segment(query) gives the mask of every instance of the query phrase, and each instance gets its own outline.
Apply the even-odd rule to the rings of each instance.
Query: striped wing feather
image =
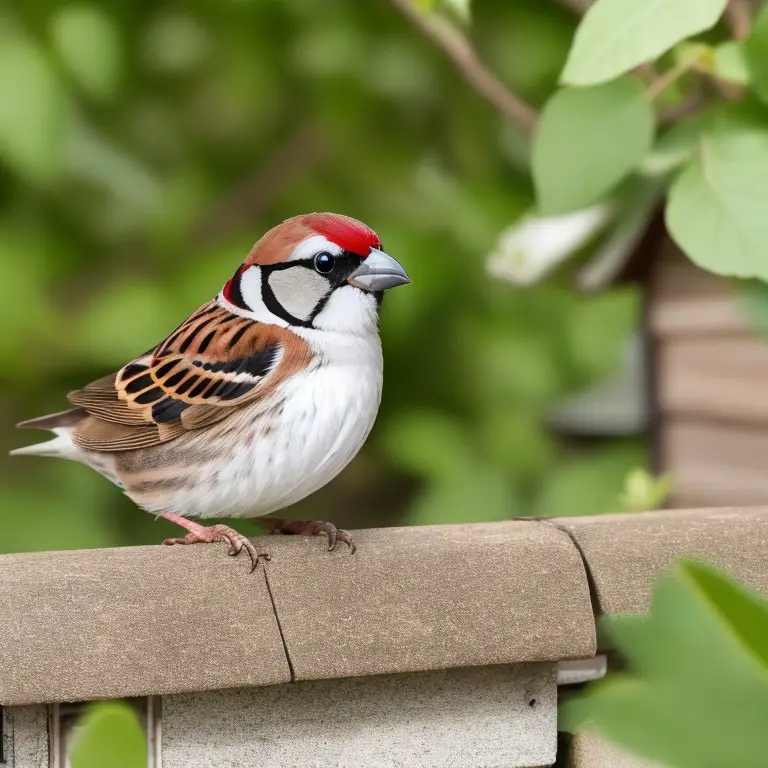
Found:
[[[69,400],[89,414],[75,429],[74,441],[86,449],[110,451],[130,450],[159,444],[175,438],[189,430],[200,429],[222,420],[240,406],[274,395],[276,386],[288,376],[309,364],[311,355],[308,345],[289,330],[234,315],[212,301],[202,306],[157,347],[131,362],[115,374],[100,379],[69,395]]]

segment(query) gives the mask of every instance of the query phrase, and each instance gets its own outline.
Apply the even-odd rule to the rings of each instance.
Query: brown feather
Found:
[[[87,411],[81,408],[76,408],[20,422],[16,425],[19,428],[44,429],[50,430],[56,428],[75,426],[81,421],[88,416]]]
[[[286,220],[266,233],[255,243],[245,261],[244,266],[273,264],[287,261],[297,244],[303,240],[317,234],[306,222],[304,216],[297,216]]]
[[[82,410],[72,440],[82,448],[99,451],[128,451],[161,444],[173,440],[188,431],[203,429],[222,421],[245,404],[263,403],[265,409],[273,405],[276,388],[290,376],[311,365],[313,355],[308,343],[286,328],[252,321],[232,314],[212,301],[204,304],[152,351],[136,359],[115,374],[104,377],[69,395],[70,401]]]
[[[100,451],[123,451],[156,445],[161,442],[157,425],[149,425],[138,427],[133,427],[109,422],[92,416],[83,420],[77,427],[73,436],[73,442],[84,449]]]
[[[181,421],[175,421],[177,422],[166,423],[158,425],[158,429],[159,437],[161,442],[168,442],[178,437],[187,431]]]
[[[114,393],[116,373],[111,373],[86,385],[85,389],[90,392],[102,392],[111,394]]]
[[[139,426],[147,424],[143,413],[132,409],[125,403],[118,399],[117,391],[113,389],[111,398],[93,397],[85,389],[71,393],[67,396],[71,402],[93,415],[115,423],[131,426]]]
[[[181,414],[181,422],[184,428],[190,431],[204,428],[212,425],[226,418],[231,413],[228,409],[220,407],[208,405],[195,405],[190,408]]]

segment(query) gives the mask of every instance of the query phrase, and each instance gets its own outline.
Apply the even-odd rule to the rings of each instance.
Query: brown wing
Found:
[[[230,313],[212,301],[200,308],[155,349],[134,360],[116,373],[98,380],[69,395],[69,400],[89,414],[75,430],[74,441],[85,448],[107,451],[129,450],[158,444],[175,438],[189,430],[202,428],[225,418],[239,406],[270,397],[281,380],[310,364],[312,354],[307,343],[287,329],[254,321]]]

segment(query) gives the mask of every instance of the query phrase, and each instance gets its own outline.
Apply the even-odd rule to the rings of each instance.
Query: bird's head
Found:
[[[255,320],[279,325],[305,327],[337,331],[366,332],[376,327],[378,307],[384,290],[411,282],[402,266],[383,251],[377,234],[360,221],[346,216],[328,213],[312,213],[291,218],[270,230],[254,245],[247,258],[219,294],[219,303],[237,314],[248,316]]]

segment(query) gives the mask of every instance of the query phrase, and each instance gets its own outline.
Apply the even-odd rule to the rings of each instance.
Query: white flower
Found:
[[[501,234],[495,250],[490,253],[487,260],[487,269],[493,276],[518,285],[534,284],[563,261],[573,255],[599,233],[609,223],[614,209],[609,205],[604,203],[561,215],[545,217],[532,213],[527,214]]]

